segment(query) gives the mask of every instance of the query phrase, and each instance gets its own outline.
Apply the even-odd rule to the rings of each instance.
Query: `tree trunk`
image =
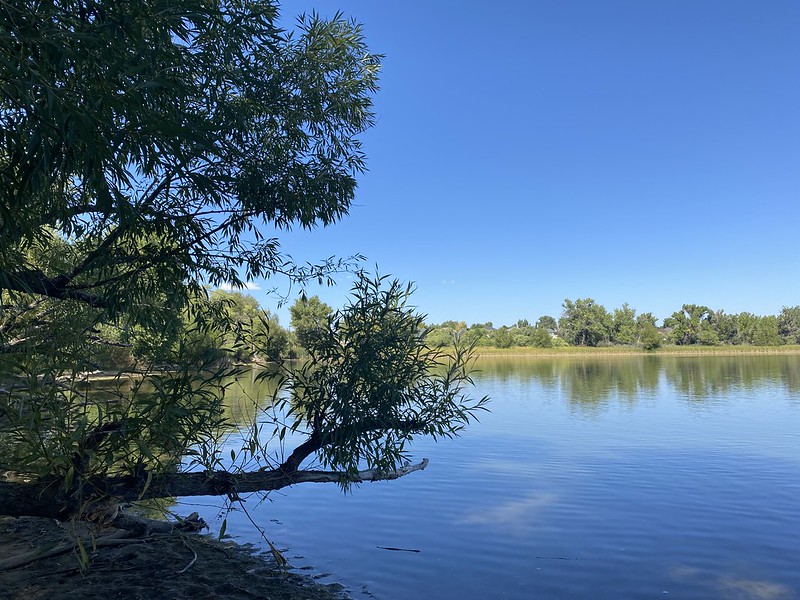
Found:
[[[0,481],[0,514],[13,517],[28,516],[55,518],[65,520],[82,513],[101,502],[128,502],[156,498],[184,496],[224,495],[234,498],[247,493],[272,491],[300,483],[335,483],[346,481],[354,483],[395,479],[427,467],[429,459],[424,459],[421,463],[405,466],[395,471],[381,472],[373,469],[361,471],[350,476],[339,472],[308,470],[289,472],[278,470],[237,473],[230,473],[225,471],[182,473],[170,473],[153,475],[148,486],[143,479],[135,479],[128,477],[112,477],[84,482],[82,487],[69,494],[64,494],[63,481],[52,479],[26,481],[6,474],[6,481]]]

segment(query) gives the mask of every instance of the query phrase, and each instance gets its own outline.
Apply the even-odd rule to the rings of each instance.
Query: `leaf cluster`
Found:
[[[359,134],[372,124],[371,98],[377,87],[379,57],[368,52],[359,25],[338,18],[328,21],[313,16],[301,18],[291,33],[277,27],[278,7],[273,1],[141,0],[114,3],[89,0],[0,2],[0,288],[79,300],[111,312],[145,312],[150,300],[168,290],[170,301],[179,305],[206,283],[214,285],[282,273],[294,279],[324,275],[335,263],[301,269],[281,253],[277,238],[267,230],[330,224],[347,213],[355,191],[355,175],[365,168]],[[71,266],[50,275],[27,256],[31,246],[54,247],[52,232],[71,242],[76,257]]]
[[[312,339],[308,349],[310,359],[298,369],[281,368],[275,375],[289,393],[282,399],[292,420],[291,430],[304,432],[325,465],[351,475],[364,466],[384,471],[394,470],[404,462],[408,443],[417,435],[429,435],[435,438],[456,436],[484,408],[488,398],[471,399],[463,391],[470,382],[472,347],[457,343],[449,353],[425,344],[424,317],[407,304],[413,288],[381,276],[371,277],[361,272],[353,286],[350,304],[332,315],[323,331]]]

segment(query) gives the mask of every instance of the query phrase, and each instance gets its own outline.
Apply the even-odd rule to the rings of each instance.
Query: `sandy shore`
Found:
[[[0,517],[0,564],[13,557],[17,558],[38,549],[44,551],[65,543],[73,549],[76,536],[87,541],[84,546],[91,560],[88,568],[82,569],[77,548],[51,557],[29,561],[22,565],[0,571],[0,598],[11,600],[104,600],[119,599],[142,600],[201,600],[221,598],[236,600],[268,599],[273,600],[340,600],[346,597],[342,586],[318,584],[311,579],[280,571],[266,556],[257,554],[250,548],[230,542],[221,542],[206,535],[177,533],[113,540],[120,530],[106,529],[94,532],[95,539],[104,539],[109,545],[93,548],[87,527],[76,528],[50,519]]]

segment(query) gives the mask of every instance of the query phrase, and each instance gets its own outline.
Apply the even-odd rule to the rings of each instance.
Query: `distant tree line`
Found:
[[[662,326],[657,326],[657,318],[649,312],[639,314],[626,303],[620,308],[610,311],[590,298],[574,300],[565,299],[560,319],[545,314],[532,324],[523,318],[510,326],[495,327],[491,322],[468,325],[464,322],[448,321],[430,326],[427,335],[429,345],[447,345],[456,336],[484,347],[508,348],[516,346],[546,348],[564,346],[628,346],[654,350],[664,344],[685,345],[742,345],[775,346],[789,344],[800,344],[800,306],[784,307],[779,315],[760,316],[747,312],[727,315],[724,310],[714,310],[704,305],[686,304],[664,320]]]
[[[664,345],[741,345],[774,346],[800,343],[800,306],[784,307],[778,316],[760,316],[747,312],[730,314],[701,305],[686,303],[658,326],[656,317],[650,312],[639,313],[627,304],[610,311],[590,298],[573,300],[565,299],[560,317],[545,315],[538,318],[534,324],[523,318],[512,325],[496,327],[490,322],[471,324],[451,320],[427,326],[421,333],[430,347],[451,345],[454,338],[483,347],[509,348],[514,347],[629,346],[652,350]],[[334,310],[315,296],[297,298],[290,308],[290,328],[283,327],[271,312],[260,307],[256,299],[244,293],[217,289],[209,292],[210,302],[201,307],[190,307],[157,334],[135,327],[102,325],[96,333],[105,343],[98,344],[94,362],[97,368],[115,368],[121,365],[143,363],[168,364],[180,345],[180,351],[193,357],[198,362],[260,362],[302,357],[324,332]]]

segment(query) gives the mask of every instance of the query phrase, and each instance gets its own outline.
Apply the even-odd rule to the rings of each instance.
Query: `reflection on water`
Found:
[[[510,534],[517,535],[524,532],[529,531],[531,523],[535,518],[536,514],[544,508],[552,505],[558,501],[555,495],[547,493],[532,493],[520,499],[511,498],[489,508],[476,506],[471,509],[460,519],[455,523],[460,524],[489,524],[500,529],[506,528]]]
[[[545,390],[562,390],[573,403],[590,405],[601,404],[610,400],[623,400],[634,401],[644,394],[657,392],[662,382],[688,399],[704,400],[708,398],[723,395],[733,390],[744,391],[765,387],[781,387],[788,393],[800,398],[800,355],[741,355],[737,356],[634,356],[592,357],[481,357],[477,364],[476,380],[515,381],[533,383]]]
[[[225,416],[234,422],[243,425],[249,425],[264,414],[270,406],[276,389],[274,381],[268,378],[258,379],[260,369],[251,369],[228,383],[225,393]]]
[[[672,598],[772,600],[800,597],[798,497],[800,490],[800,356],[691,357],[535,358],[492,357],[479,360],[475,394],[492,396],[491,410],[459,440],[437,444],[420,439],[412,449],[415,458],[429,456],[430,468],[393,482],[367,484],[343,496],[335,486],[300,486],[271,495],[268,502],[248,501],[249,512],[279,546],[284,547],[293,566],[335,574],[323,580],[343,583],[355,597],[400,600],[413,597],[449,600],[495,598]],[[273,390],[257,386],[251,374],[227,392],[228,409],[245,427],[263,417]],[[229,515],[227,528],[241,540],[259,544],[259,537],[240,510]],[[379,546],[419,549],[419,553],[385,552]],[[210,505],[203,516],[213,523],[218,511]],[[197,509],[198,499],[184,499]]]

